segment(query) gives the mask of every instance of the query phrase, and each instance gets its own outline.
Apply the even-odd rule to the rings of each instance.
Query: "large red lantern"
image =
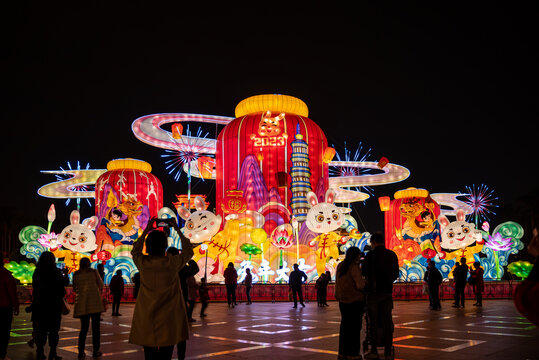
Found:
[[[96,201],[95,210],[100,222],[97,230],[99,246],[103,242],[130,244],[138,237],[139,230],[145,227],[149,218],[157,215],[159,209],[163,208],[163,192],[161,182],[155,175],[151,174],[151,165],[144,161],[132,159],[119,159],[110,161],[107,165],[107,171],[98,178],[95,186],[96,192],[95,197]]]
[[[327,140],[321,128],[308,117],[308,109],[304,102],[294,97],[281,95],[260,95],[243,100],[236,108],[236,118],[223,128],[218,136],[216,152],[216,192],[217,212],[223,212],[227,205],[222,205],[227,201],[226,196],[228,190],[242,190],[247,206],[247,210],[268,211],[267,204],[275,204],[274,220],[277,225],[289,219],[289,214],[296,214],[293,204],[306,203],[305,197],[307,192],[321,187],[328,189],[328,164],[323,161],[324,151],[327,147]],[[285,185],[289,176],[290,186]]]

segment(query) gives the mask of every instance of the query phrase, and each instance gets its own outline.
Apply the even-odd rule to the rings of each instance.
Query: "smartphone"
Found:
[[[169,227],[173,224],[170,222],[174,220],[171,218],[167,218],[169,219],[156,219],[156,226],[159,227]]]

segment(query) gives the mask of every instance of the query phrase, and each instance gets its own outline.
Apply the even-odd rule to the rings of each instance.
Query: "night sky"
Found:
[[[171,207],[175,194],[186,193],[186,176],[176,183],[165,170],[163,151],[138,141],[131,130],[131,123],[140,116],[156,113],[178,112],[233,116],[236,104],[250,96],[269,93],[287,94],[302,99],[309,108],[309,117],[322,127],[330,143],[342,154],[345,142],[352,151],[361,143],[372,151],[373,162],[382,156],[409,169],[412,175],[404,182],[374,188],[375,197],[353,207],[366,231],[382,231],[383,219],[376,198],[412,186],[435,192],[463,192],[466,186],[485,184],[494,190],[499,206],[493,224],[518,211],[516,207],[537,195],[537,21],[537,11],[519,3],[500,5],[490,3],[470,6],[419,4],[402,4],[391,7],[363,5],[352,8],[290,8],[268,3],[264,7],[233,9],[224,4],[217,8],[207,2],[199,8],[135,5],[83,5],[76,3],[60,7],[50,3],[23,3],[4,12],[3,77],[5,84],[2,141],[2,222],[4,238],[8,227],[16,236],[19,222],[46,227],[46,213],[52,200],[36,195],[39,187],[55,180],[54,176],[41,174],[39,170],[55,170],[77,162],[104,169],[110,159],[130,157],[148,161],[165,188],[164,205]],[[53,230],[58,231],[68,223],[68,213],[75,208],[74,202],[66,209],[63,200],[55,200],[58,216]],[[193,192],[211,192],[212,182],[196,183]],[[82,217],[93,215],[93,209],[82,201]],[[209,137],[215,137],[215,127],[208,127]]]

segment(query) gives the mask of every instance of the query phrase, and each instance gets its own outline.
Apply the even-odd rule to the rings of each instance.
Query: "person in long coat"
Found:
[[[56,259],[52,252],[47,251],[42,253],[38,261],[33,277],[33,286],[32,317],[36,325],[36,330],[37,360],[45,359],[44,348],[48,338],[50,351],[48,359],[58,359],[56,350],[59,340],[59,333],[61,322],[63,299],[66,293],[65,286],[67,282],[61,272],[56,266]]]
[[[90,267],[90,261],[87,257],[80,260],[80,269],[73,274],[73,289],[76,295],[75,300],[73,314],[74,318],[79,318],[81,322],[81,327],[78,340],[78,359],[85,358],[85,344],[90,322],[92,322],[92,334],[93,356],[95,358],[101,356],[100,347],[100,325],[101,313],[105,311],[102,298],[103,282],[98,272]]]
[[[470,269],[470,275],[472,280],[474,292],[476,296],[476,303],[472,304],[475,306],[482,306],[482,293],[484,290],[484,281],[483,277],[484,271],[480,266],[480,262],[473,263],[474,269]]]
[[[341,315],[341,321],[339,335],[338,359],[361,359],[360,350],[361,338],[362,320],[365,296],[363,291],[365,284],[360,267],[361,250],[356,247],[350,247],[347,251],[344,260],[338,264],[336,274],[335,297],[339,302],[339,307]]]
[[[166,256],[167,236],[164,232],[155,228],[158,220],[152,217],[140,238],[135,242],[131,253],[135,264],[139,270],[141,282],[133,317],[129,342],[144,347],[145,359],[170,359],[175,345],[180,344],[183,351],[178,352],[178,359],[183,359],[185,355],[185,345],[188,338],[188,324],[185,303],[182,298],[178,272],[193,257],[193,251],[191,243],[182,233],[174,220],[170,221],[170,226],[174,228],[180,237],[182,249],[181,254]],[[143,255],[144,243],[148,255]]]

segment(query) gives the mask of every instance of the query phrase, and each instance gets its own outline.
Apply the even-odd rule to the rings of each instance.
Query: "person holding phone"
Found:
[[[171,359],[174,347],[178,345],[178,359],[185,359],[186,341],[188,337],[188,324],[185,303],[182,298],[182,293],[178,273],[193,256],[193,249],[191,243],[183,234],[174,219],[160,219],[152,218],[142,234],[134,244],[131,254],[140,274],[140,287],[134,312],[129,342],[135,344],[143,346],[146,359]],[[180,237],[182,250],[180,254],[166,256],[166,250],[168,245],[167,234],[159,228],[165,222],[176,231]],[[144,244],[148,255],[143,254]]]

